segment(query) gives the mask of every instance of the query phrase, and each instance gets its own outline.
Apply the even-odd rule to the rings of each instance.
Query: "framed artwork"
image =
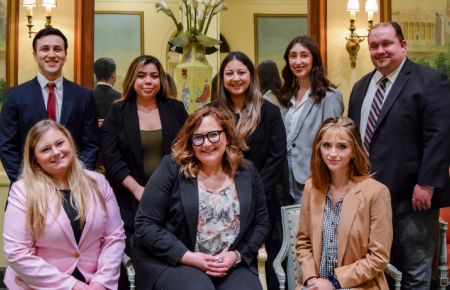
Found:
[[[109,58],[113,59],[116,65],[116,70],[117,80],[114,86],[115,90],[122,92],[122,84],[129,66],[134,59],[144,53],[144,37],[143,12],[126,12],[104,11],[95,11],[94,49],[94,62],[100,58]],[[94,74],[94,88],[97,82]]]
[[[421,0],[381,0],[381,10],[390,13],[383,17],[384,21],[395,21],[401,26],[404,37],[407,43],[407,57],[412,61],[423,65],[430,66],[439,70],[450,76],[450,0],[433,0],[432,3]]]
[[[295,37],[308,34],[308,20],[307,15],[295,14],[290,15],[282,14],[254,14],[255,44],[255,63],[256,65],[265,60],[273,60],[277,65],[280,73],[285,64],[283,57],[287,46]]]

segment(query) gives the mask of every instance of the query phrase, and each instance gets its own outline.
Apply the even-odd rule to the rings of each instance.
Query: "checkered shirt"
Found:
[[[324,279],[328,279],[329,274],[336,276],[334,270],[338,265],[338,231],[339,223],[344,197],[339,200],[333,208],[331,189],[329,187],[327,195],[324,213],[322,232],[322,248],[321,261],[319,270],[319,274],[320,278]],[[348,288],[343,290],[349,290]]]

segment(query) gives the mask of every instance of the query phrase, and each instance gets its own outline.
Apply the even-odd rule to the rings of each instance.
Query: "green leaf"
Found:
[[[188,31],[180,33],[177,37],[176,37],[171,40],[170,41],[169,43],[175,46],[183,47],[189,44],[190,43],[190,39],[192,36],[192,32]]]
[[[195,37],[201,45],[205,46],[206,47],[212,47],[221,44],[221,41],[207,36],[199,32],[195,36]]]

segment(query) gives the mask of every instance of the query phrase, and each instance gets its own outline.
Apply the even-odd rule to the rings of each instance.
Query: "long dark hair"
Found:
[[[261,94],[263,95],[270,90],[278,99],[280,96],[280,90],[282,86],[282,81],[276,63],[270,60],[265,60],[258,65],[256,69],[258,75]]]
[[[217,102],[217,107],[227,113],[231,119],[235,120],[234,105],[231,99],[230,94],[224,85],[224,72],[228,63],[234,60],[237,60],[243,63],[247,68],[250,74],[251,78],[243,110],[241,112],[241,116],[236,127],[240,133],[247,137],[256,129],[261,113],[261,107],[264,101],[264,100],[259,89],[258,78],[254,65],[248,56],[241,52],[231,52],[223,61],[219,73],[219,77],[216,104]]]
[[[309,50],[313,57],[313,62],[310,74],[311,82],[311,87],[310,91],[315,103],[320,103],[325,96],[327,91],[332,91],[331,88],[336,88],[336,86],[329,81],[325,74],[325,70],[323,66],[321,55],[319,47],[311,37],[307,36],[300,36],[293,39],[287,48],[284,55],[285,65],[282,72],[282,76],[284,80],[284,83],[281,89],[281,96],[279,100],[281,106],[287,108],[292,105],[290,100],[295,93],[300,87],[297,79],[291,70],[289,63],[289,54],[293,46],[298,43]]]

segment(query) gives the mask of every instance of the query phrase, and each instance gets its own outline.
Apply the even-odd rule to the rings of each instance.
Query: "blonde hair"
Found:
[[[352,181],[361,181],[372,176],[370,172],[371,165],[363,147],[359,130],[353,120],[347,117],[341,116],[336,117],[331,117],[323,121],[316,135],[312,145],[311,165],[310,166],[311,175],[310,177],[314,188],[321,190],[323,190],[327,188],[331,180],[331,174],[329,169],[322,157],[320,149],[323,136],[328,132],[338,132],[342,134],[344,138],[348,140],[350,144],[353,153],[353,157],[350,161],[349,167],[346,173],[346,177]]]
[[[232,178],[233,178],[236,171],[239,165],[246,165],[247,163],[243,156],[242,151],[247,149],[244,139],[238,132],[234,125],[234,120],[229,118],[223,111],[213,107],[203,107],[189,116],[174,142],[172,146],[172,155],[174,159],[181,167],[182,172],[184,172],[185,178],[195,178],[198,172],[198,160],[195,156],[191,141],[191,137],[200,125],[205,116],[214,116],[217,121],[222,128],[228,144],[222,158],[222,168],[224,172]]]
[[[250,74],[251,78],[243,110],[241,111],[241,115],[236,127],[241,134],[246,138],[256,129],[261,115],[261,107],[264,101],[264,99],[259,89],[259,82],[255,67],[252,62],[248,57],[248,56],[241,52],[231,52],[223,61],[218,76],[218,88],[216,101],[218,106],[217,107],[227,113],[232,120],[235,120],[234,105],[231,99],[230,94],[224,85],[224,74],[226,66],[231,61],[236,60],[242,62],[247,68]]]
[[[85,222],[91,200],[92,199],[94,208],[99,201],[106,215],[107,213],[106,205],[101,191],[95,179],[89,176],[84,170],[83,165],[76,155],[75,145],[72,137],[68,130],[63,126],[51,120],[43,120],[34,125],[29,132],[26,141],[24,151],[24,160],[22,178],[25,184],[27,204],[26,223],[34,239],[40,237],[44,230],[46,218],[48,210],[48,205],[52,198],[56,197],[57,203],[62,205],[64,198],[51,176],[46,172],[42,168],[37,162],[35,154],[35,149],[38,142],[44,133],[51,129],[57,130],[63,133],[67,138],[74,153],[67,172],[67,177],[71,190],[70,203],[78,209],[78,217],[82,227]],[[57,206],[54,221],[59,215],[61,206]],[[91,198],[90,194],[91,189],[94,193],[95,198]]]
[[[155,57],[147,55],[142,55],[133,60],[128,70],[123,83],[123,93],[121,97],[118,101],[122,101],[130,99],[136,96],[136,92],[134,86],[137,76],[140,70],[146,65],[150,64],[154,64],[159,72],[160,84],[160,89],[156,96],[157,99],[166,98],[177,97],[175,96],[170,96],[170,90],[166,75],[162,66],[160,62]]]

